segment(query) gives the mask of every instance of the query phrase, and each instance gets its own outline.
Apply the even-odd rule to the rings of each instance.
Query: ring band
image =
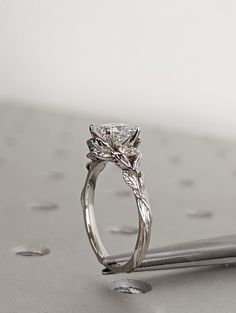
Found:
[[[118,124],[108,123],[110,124],[90,125],[89,129],[92,136],[87,142],[90,151],[87,156],[91,160],[87,165],[88,173],[81,196],[81,202],[82,204],[86,229],[90,243],[97,257],[98,261],[108,268],[114,273],[126,272],[130,272],[142,263],[147,251],[150,239],[152,218],[147,192],[145,186],[145,181],[143,173],[138,169],[141,157],[141,153],[136,149],[141,141],[139,137],[140,130],[139,127],[132,127],[126,124]],[[123,179],[132,190],[136,201],[138,211],[139,221],[138,235],[133,254],[127,263],[123,264],[111,259],[102,242],[97,226],[94,213],[94,198],[96,183],[99,174],[106,166],[107,162],[112,162],[122,170]]]

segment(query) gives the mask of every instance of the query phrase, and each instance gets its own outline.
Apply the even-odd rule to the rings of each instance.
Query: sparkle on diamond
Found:
[[[95,126],[95,130],[98,135],[105,140],[109,137],[114,141],[118,143],[121,143],[125,141],[126,139],[134,134],[136,130],[135,127],[132,127],[126,124],[120,123],[119,124],[113,123],[109,123],[107,124],[101,124],[97,126]]]

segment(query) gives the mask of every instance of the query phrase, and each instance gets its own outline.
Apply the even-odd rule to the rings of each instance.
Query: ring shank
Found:
[[[89,167],[87,176],[84,188],[81,195],[81,202],[83,207],[84,219],[86,229],[91,246],[97,257],[98,261],[115,273],[124,272],[131,272],[135,268],[142,263],[147,251],[150,239],[151,227],[151,214],[149,206],[136,194],[134,193],[135,198],[138,210],[139,222],[139,227],[137,239],[134,250],[133,254],[126,264],[122,263],[122,264],[110,258],[108,253],[104,246],[99,233],[95,217],[94,210],[94,200],[96,184],[98,178],[101,171],[106,167],[107,161],[103,161],[99,160],[99,161],[89,163]]]

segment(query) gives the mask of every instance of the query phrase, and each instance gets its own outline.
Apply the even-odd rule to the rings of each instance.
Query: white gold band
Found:
[[[130,272],[142,263],[147,251],[150,239],[152,218],[146,190],[144,176],[142,172],[138,170],[141,153],[136,149],[141,140],[138,137],[140,131],[138,127],[132,128],[126,128],[130,126],[123,124],[118,124],[118,126],[113,124],[104,124],[100,126],[90,126],[90,131],[93,137],[87,141],[90,149],[88,156],[92,161],[87,164],[88,172],[84,187],[81,196],[81,201],[83,209],[86,229],[90,243],[100,263],[111,270],[113,273],[126,272]],[[122,170],[123,179],[132,190],[137,204],[139,220],[139,227],[137,239],[133,254],[129,260],[124,264],[111,259],[102,242],[97,226],[94,213],[94,197],[96,182],[100,172],[105,168],[107,162],[112,162]]]

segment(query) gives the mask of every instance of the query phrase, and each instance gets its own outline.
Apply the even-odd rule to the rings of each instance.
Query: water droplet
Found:
[[[125,226],[118,227],[120,226],[110,226],[109,228],[109,232],[113,234],[114,234],[131,235],[136,234],[138,233],[138,229],[137,227],[124,225]]]
[[[53,202],[32,202],[34,203],[30,203],[29,206],[31,209],[38,210],[53,210],[58,208],[59,207],[57,203]]]
[[[152,286],[149,284],[138,280],[130,279],[122,279],[120,280],[114,281],[112,284],[112,290],[118,292],[118,293],[131,294],[137,294],[144,293],[148,292],[152,290]]]
[[[49,249],[45,247],[33,246],[27,246],[21,245],[23,246],[20,246],[13,248],[14,253],[18,254],[16,255],[27,256],[42,256],[46,255],[50,253],[50,251]]]
[[[188,210],[190,211],[186,211],[186,215],[189,217],[194,218],[209,218],[213,216],[213,213],[209,211],[205,210]]]

